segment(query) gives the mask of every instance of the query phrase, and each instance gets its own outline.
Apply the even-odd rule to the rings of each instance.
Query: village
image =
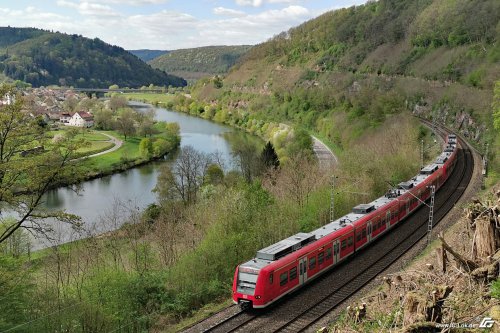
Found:
[[[72,90],[58,90],[42,87],[23,91],[24,96],[26,111],[30,113],[33,117],[40,117],[47,125],[56,125],[60,124],[70,126],[89,128],[94,127],[94,117],[92,108],[89,106],[94,106],[96,103],[85,103],[91,98],[77,93]],[[90,107],[88,109],[84,108],[86,104]]]

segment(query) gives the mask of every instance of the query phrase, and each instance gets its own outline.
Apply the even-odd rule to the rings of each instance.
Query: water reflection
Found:
[[[83,183],[78,194],[70,188],[62,188],[50,191],[44,198],[44,209],[61,210],[81,216],[86,228],[91,228],[100,232],[110,230],[100,222],[105,214],[111,210],[116,202],[125,203],[129,208],[142,209],[157,200],[152,190],[156,185],[160,165],[169,163],[177,157],[177,153],[163,160],[158,161],[123,172],[102,178],[88,181]],[[156,108],[156,119],[169,122],[176,122],[180,125],[181,147],[189,145],[201,152],[208,153],[218,153],[222,158],[227,169],[232,168],[231,145],[239,139],[258,141],[257,139],[234,129],[199,118],[166,110],[161,108]],[[76,237],[70,227],[60,224],[54,226],[60,236],[60,242],[68,241]],[[141,103],[134,103],[135,107],[145,110],[148,106]],[[37,247],[43,246],[38,243]],[[116,225],[110,228],[116,228]]]

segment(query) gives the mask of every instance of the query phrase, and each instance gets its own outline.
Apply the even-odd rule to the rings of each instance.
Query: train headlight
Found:
[[[256,298],[254,299],[260,299],[262,297],[258,295],[254,297]]]

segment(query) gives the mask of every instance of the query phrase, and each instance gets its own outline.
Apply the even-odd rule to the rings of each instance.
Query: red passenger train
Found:
[[[233,289],[233,302],[244,308],[263,308],[274,302],[330,269],[374,241],[410,214],[431,196],[431,185],[437,190],[442,186],[454,169],[457,157],[457,137],[451,133],[446,139],[445,149],[434,162],[421,169],[420,173],[408,181],[400,183],[397,188],[390,191],[385,195],[367,204],[361,204],[353,208],[352,212],[324,226],[309,233],[299,233],[258,251],[255,258],[238,266],[234,274]]]

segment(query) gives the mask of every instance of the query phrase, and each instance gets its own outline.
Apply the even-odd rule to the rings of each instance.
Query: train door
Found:
[[[406,214],[407,216],[410,212],[410,200],[408,197],[405,202],[406,206]]]
[[[369,243],[372,239],[372,221],[369,221],[367,224],[367,240]]]
[[[304,284],[307,280],[307,257],[304,257],[299,259],[299,283],[300,285]]]
[[[334,258],[334,262],[337,263],[339,261],[340,257],[340,240],[338,239],[336,240],[335,240],[333,244]]]
[[[390,228],[391,216],[391,212],[389,209],[386,213],[386,229],[389,229]]]

